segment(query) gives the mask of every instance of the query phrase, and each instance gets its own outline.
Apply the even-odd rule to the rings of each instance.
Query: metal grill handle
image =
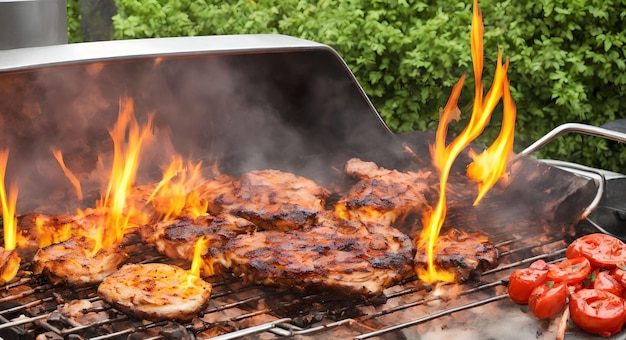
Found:
[[[622,143],[626,143],[626,134],[624,133],[603,128],[579,123],[567,123],[558,126],[538,140],[519,153],[518,156],[529,156],[556,138],[567,133],[574,132],[603,138]],[[598,190],[593,200],[583,213],[585,219],[592,211],[596,209],[600,202],[604,193],[606,180],[603,172],[596,169],[580,165],[549,160],[547,163],[551,163],[556,166],[563,167],[585,172],[588,174],[594,174],[591,177],[595,180],[598,185]]]

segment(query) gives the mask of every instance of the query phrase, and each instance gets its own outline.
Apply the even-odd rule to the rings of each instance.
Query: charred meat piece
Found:
[[[487,235],[479,232],[468,232],[452,228],[445,233],[440,235],[435,246],[435,266],[455,271],[455,281],[461,283],[470,279],[474,279],[479,277],[483,271],[497,267],[498,253],[496,248],[490,244]],[[415,266],[426,270],[428,259],[427,250],[419,246],[415,258]]]
[[[243,174],[236,186],[233,197],[222,196],[218,202],[223,206],[224,211],[250,220],[260,228],[267,230],[290,230],[313,224],[317,214],[323,210],[326,199],[330,194],[328,190],[316,184],[313,180],[290,173],[283,172],[276,170],[258,170]]]
[[[33,272],[36,274],[44,273],[53,284],[65,283],[75,286],[82,286],[99,283],[106,277],[117,270],[118,265],[122,263],[127,258],[126,254],[117,247],[113,247],[99,250],[94,254],[92,254],[96,243],[91,239],[84,237],[73,237],[65,241],[47,246],[38,250],[33,259]]]
[[[173,259],[181,259],[192,262],[194,253],[194,247],[201,236],[208,236],[207,251],[212,252],[219,251],[226,242],[240,234],[250,233],[258,229],[253,223],[247,220],[233,215],[225,214],[221,214],[216,216],[206,215],[195,218],[183,217],[174,220],[158,222],[157,224],[145,226],[140,229],[140,233],[144,242],[154,245],[159,252]]]
[[[98,287],[98,294],[107,302],[122,311],[137,318],[155,321],[168,320],[190,321],[207,306],[212,289],[211,285],[200,278],[191,274],[182,268],[171,265],[159,263],[150,263],[146,264],[126,264],[118,271],[107,277]]]
[[[335,206],[335,212],[345,219],[357,220],[368,223],[377,223],[389,225],[396,223],[400,224],[411,214],[421,213],[428,204],[424,194],[432,192],[428,180],[431,172],[403,172],[381,168],[372,162],[365,162],[357,158],[348,160],[345,169],[346,173],[360,180],[345,194],[339,199]]]
[[[345,225],[333,226],[333,220],[325,220],[323,225],[311,226],[303,230],[277,231],[260,231],[250,235],[240,235],[226,244],[221,263],[245,282],[294,289],[301,292],[310,291],[331,291],[338,292],[342,298],[350,299],[355,297],[365,300],[372,300],[381,294],[384,289],[395,284],[412,273],[413,267],[414,246],[411,239],[394,228],[389,226],[356,224],[350,225],[348,221],[344,221]]]

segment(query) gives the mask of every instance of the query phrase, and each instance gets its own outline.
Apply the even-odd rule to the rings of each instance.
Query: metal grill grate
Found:
[[[507,277],[514,268],[523,267],[538,259],[555,260],[563,256],[566,243],[562,238],[547,234],[535,236],[523,231],[513,235],[508,232],[492,236],[491,240],[500,252],[500,263],[497,268],[483,273],[478,282],[457,286],[445,286],[441,291],[459,290],[453,299],[447,294],[438,294],[440,289],[426,286],[413,278],[385,291],[386,301],[379,305],[333,301],[332,297],[322,294],[299,296],[289,291],[252,286],[244,286],[236,279],[213,282],[214,290],[209,307],[203,311],[202,317],[187,324],[171,322],[148,322],[132,319],[118,312],[99,298],[94,287],[75,289],[60,286],[54,287],[22,270],[19,278],[0,288],[2,292],[0,299],[0,317],[4,318],[0,331],[7,338],[44,338],[101,339],[143,338],[164,339],[192,334],[196,338],[236,339],[254,335],[261,338],[280,336],[310,336],[325,338],[348,337],[362,339],[377,337],[387,333],[396,333],[455,314],[459,314],[506,299],[505,285]],[[129,259],[141,262],[169,261],[147,247]],[[78,312],[78,317],[73,317],[67,312],[76,301],[86,301],[89,307]],[[462,327],[464,322],[462,316],[457,326],[445,321],[446,327]]]

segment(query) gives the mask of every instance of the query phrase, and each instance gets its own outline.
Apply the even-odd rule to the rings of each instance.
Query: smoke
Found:
[[[97,199],[108,160],[114,147],[108,131],[117,120],[120,98],[133,97],[135,116],[142,125],[150,114],[154,115],[154,138],[144,151],[137,181],[141,184],[159,180],[164,166],[175,152],[195,161],[203,161],[207,169],[216,162],[223,173],[235,175],[255,169],[279,169],[309,177],[324,185],[332,182],[348,157],[383,157],[390,152],[393,136],[385,127],[341,60],[328,50],[218,54],[166,57],[65,65],[0,74],[0,146],[11,149],[7,177],[17,180],[20,191],[18,202],[18,213],[39,212],[72,213],[76,207],[90,203],[76,201],[73,187],[52,155],[50,148],[61,150],[67,167],[82,181],[87,198]]]

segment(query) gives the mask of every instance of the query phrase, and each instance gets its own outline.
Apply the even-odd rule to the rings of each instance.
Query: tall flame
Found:
[[[15,249],[17,242],[17,220],[15,214],[17,195],[17,187],[13,184],[11,184],[8,194],[4,183],[5,179],[7,162],[8,162],[9,151],[5,149],[0,151],[0,199],[2,206],[2,211],[4,235],[4,248],[7,250],[11,250]]]
[[[434,146],[430,146],[433,159],[433,164],[440,172],[439,198],[435,207],[424,212],[423,219],[424,227],[417,242],[417,246],[427,250],[428,258],[427,269],[418,268],[417,273],[421,280],[428,282],[442,281],[447,282],[454,282],[454,275],[451,271],[439,270],[434,265],[435,255],[434,251],[437,240],[446,215],[446,186],[453,163],[463,150],[482,133],[500,99],[505,94],[502,131],[500,135],[493,145],[480,155],[472,154],[474,161],[468,169],[469,177],[480,182],[479,195],[474,204],[477,204],[484,195],[503,174],[506,166],[507,157],[512,150],[513,127],[515,119],[515,108],[508,89],[508,80],[506,74],[508,67],[508,61],[502,65],[502,55],[499,49],[498,54],[496,69],[492,85],[484,99],[481,79],[483,68],[483,32],[482,15],[478,8],[477,0],[474,1],[470,40],[473,65],[475,76],[475,93],[472,114],[467,125],[459,135],[446,147],[445,142],[448,126],[452,119],[458,119],[459,111],[457,103],[465,77],[461,78],[454,87],[448,103],[442,112]]]
[[[477,205],[491,187],[499,180],[503,180],[508,183],[508,177],[505,171],[507,162],[511,158],[514,139],[514,128],[516,117],[516,108],[511,96],[510,92],[508,79],[505,76],[503,88],[503,119],[500,133],[492,145],[481,154],[477,154],[472,150],[469,151],[469,155],[474,161],[467,167],[467,176],[479,184],[479,192],[473,205]]]
[[[105,212],[106,216],[105,228],[101,228],[101,235],[95,235],[96,247],[95,251],[102,248],[107,248],[121,241],[128,227],[128,221],[135,208],[126,204],[128,195],[135,180],[143,144],[151,134],[152,124],[152,116],[149,117],[147,123],[141,128],[134,116],[133,98],[127,98],[120,101],[120,111],[118,120],[113,128],[109,131],[114,143],[113,158],[109,182],[106,192],[102,200],[98,202],[97,210]]]
[[[19,269],[20,260],[15,249],[17,244],[17,224],[16,213],[17,189],[16,185],[12,183],[8,194],[5,185],[6,166],[8,162],[9,150],[0,150],[0,199],[2,206],[2,213],[4,237],[4,249],[0,249],[0,256],[2,260],[0,264],[0,282],[7,282],[11,280],[16,276]]]

